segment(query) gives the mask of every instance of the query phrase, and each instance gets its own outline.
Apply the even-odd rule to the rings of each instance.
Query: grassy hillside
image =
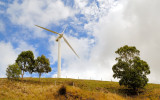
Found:
[[[0,100],[23,100],[21,99],[28,100],[76,100],[129,100],[138,100],[136,99],[142,100],[140,99],[147,100],[160,100],[160,85],[158,84],[148,84],[144,89],[140,91],[139,95],[131,95],[127,88],[121,86],[116,82],[101,81],[87,80],[67,79],[47,78],[42,78],[40,83],[38,78],[26,78],[25,77],[23,81],[13,81],[2,78],[0,78]],[[60,88],[62,85],[66,86],[66,95],[60,95],[58,92]]]

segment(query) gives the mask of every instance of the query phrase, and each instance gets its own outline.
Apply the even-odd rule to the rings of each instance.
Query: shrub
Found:
[[[20,76],[21,72],[21,70],[18,65],[19,64],[12,64],[14,65],[9,65],[6,71],[7,78],[10,79],[14,79],[18,80]]]

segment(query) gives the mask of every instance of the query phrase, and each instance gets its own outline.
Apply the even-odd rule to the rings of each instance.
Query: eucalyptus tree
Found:
[[[43,55],[42,54],[40,58],[40,56],[36,58],[38,59],[35,60],[35,73],[36,71],[39,75],[39,80],[40,82],[40,78],[42,74],[42,73],[46,73],[51,72],[50,62],[48,58],[47,58]]]
[[[119,84],[121,85],[128,86],[126,87],[131,88],[136,91],[138,88],[142,88],[147,84],[148,80],[148,79],[146,75],[150,74],[150,68],[146,61],[141,60],[139,56],[140,56],[140,51],[135,48],[137,47],[133,46],[130,46],[126,45],[122,47],[121,47],[116,51],[114,52],[120,56],[115,58],[117,59],[114,59],[118,62],[114,65],[113,65],[112,69],[114,73],[113,76],[115,78],[119,78],[120,80],[119,79]]]
[[[20,68],[21,69],[21,73],[22,79],[23,80],[24,71],[25,72],[29,71],[27,72],[31,73],[34,72],[34,62],[35,64],[34,56],[33,52],[29,50],[30,51],[22,51],[18,56],[16,60],[16,62]]]

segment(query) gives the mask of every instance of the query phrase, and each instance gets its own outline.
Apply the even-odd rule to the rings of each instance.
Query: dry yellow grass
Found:
[[[36,83],[32,83],[17,81],[10,81],[6,79],[2,79],[4,80],[0,80],[0,99],[9,100],[15,100],[20,99],[29,100],[33,99],[31,100],[44,100],[49,98],[50,97],[54,97],[53,93],[56,92],[57,87],[53,85],[48,85]]]
[[[117,82],[107,82],[88,80],[82,80],[64,79],[44,78],[41,79],[41,82],[38,81],[38,78],[24,78],[24,81],[13,81],[6,79],[4,79],[0,78],[0,100],[160,100],[160,85],[156,84],[150,84],[146,86],[145,90],[138,96],[125,96],[127,95],[119,90],[123,89],[121,90],[125,89],[124,87],[120,87]],[[65,85],[66,87],[67,92],[65,96],[60,96],[57,92],[62,85]],[[56,81],[56,86],[55,84]],[[74,82],[74,87],[73,85]]]
[[[88,98],[92,100],[125,100],[125,98],[123,98],[123,97],[109,92],[105,93],[101,92],[96,92],[83,90],[77,87],[67,87],[67,90],[69,94],[74,96],[79,97],[83,99]]]

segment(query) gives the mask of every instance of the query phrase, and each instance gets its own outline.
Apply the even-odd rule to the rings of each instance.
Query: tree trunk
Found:
[[[41,73],[39,73],[39,80],[40,82]]]
[[[23,80],[24,71],[22,70],[21,76],[22,74],[22,79],[20,80]]]
[[[23,81],[24,69],[22,71],[22,75],[21,73],[22,77],[22,79]],[[26,63],[25,61],[24,66],[23,68],[26,68],[25,67]]]

